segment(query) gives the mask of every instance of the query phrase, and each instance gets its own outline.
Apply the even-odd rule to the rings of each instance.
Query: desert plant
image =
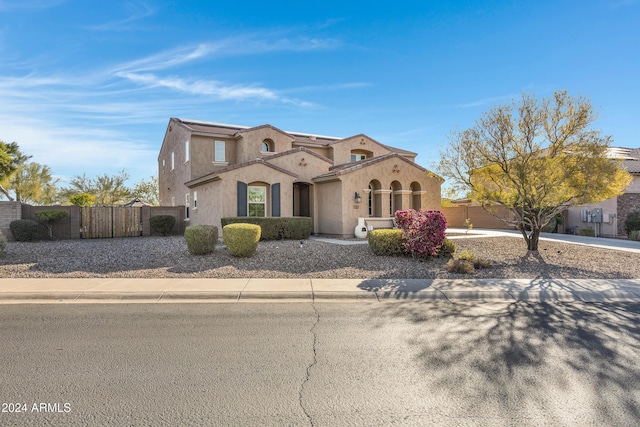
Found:
[[[629,214],[625,220],[624,225],[625,231],[629,234],[633,231],[640,230],[640,211],[634,211]]]
[[[582,236],[593,237],[595,236],[595,231],[592,229],[580,229],[578,232],[578,234]]]
[[[640,241],[640,230],[633,230],[635,231],[631,231],[628,235],[629,240],[638,241]]]
[[[447,271],[451,273],[462,274],[472,274],[475,270],[473,263],[469,261],[458,259],[450,259],[447,263]]]
[[[170,233],[173,228],[175,224],[175,217],[171,215],[156,215],[149,218],[150,227],[153,232],[165,236]]]
[[[467,225],[467,229],[465,233],[466,234],[468,234],[473,228],[473,224],[471,222],[470,218],[466,218],[465,221],[466,227]]]
[[[476,255],[472,252],[467,250],[464,250],[459,253],[458,258],[459,259],[465,261],[469,261],[473,263],[477,259]]]
[[[367,238],[370,250],[375,255],[389,256],[392,255],[401,255],[406,253],[406,250],[404,246],[405,241],[403,231],[399,229],[378,229],[370,231],[367,235]]]
[[[261,233],[261,229],[260,226],[254,224],[240,223],[230,224],[223,227],[223,240],[227,249],[232,256],[241,257],[248,257],[253,256],[257,248]]]
[[[456,246],[454,242],[449,239],[445,238],[442,245],[438,250],[438,255],[444,257],[452,257],[456,250]]]
[[[15,220],[10,223],[10,229],[16,241],[32,241],[34,238],[38,230],[38,224],[36,221],[28,220]]]
[[[0,230],[0,256],[4,256],[6,252],[7,245],[7,241],[6,238],[2,232]]]
[[[44,224],[48,231],[49,239],[54,240],[53,231],[53,225],[54,223],[67,217],[68,213],[66,211],[58,210],[47,210],[45,211],[40,211],[35,213],[36,216],[41,223]]]
[[[421,258],[429,258],[437,255],[439,249],[444,242],[447,223],[446,219],[441,211],[427,210],[417,210],[410,209],[395,212],[395,221],[398,227],[404,232],[405,240],[405,247],[410,254],[414,257]]]
[[[218,239],[218,227],[211,225],[197,225],[195,226],[190,226],[186,227],[184,235],[189,252],[194,255],[204,255],[213,252]]]

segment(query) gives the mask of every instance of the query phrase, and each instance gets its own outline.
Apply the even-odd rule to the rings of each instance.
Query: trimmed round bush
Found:
[[[640,211],[634,211],[629,214],[625,220],[624,225],[625,231],[629,234],[633,231],[640,230]]]
[[[370,249],[374,255],[383,256],[401,255],[406,253],[404,245],[404,236],[402,230],[398,229],[375,229],[377,230],[372,230],[367,233],[368,244]]]
[[[21,219],[23,220],[15,220],[10,223],[10,229],[16,241],[32,241],[34,238],[38,230],[38,223],[35,221]]]
[[[211,225],[197,225],[195,226],[190,226],[186,227],[184,235],[189,252],[194,255],[204,255],[213,252],[218,239],[218,227]]]
[[[175,224],[175,217],[171,215],[154,215],[156,216],[151,216],[149,220],[151,231],[158,234],[165,236],[171,232]]]
[[[255,224],[237,223],[235,224],[230,224],[223,227],[223,240],[227,249],[232,256],[241,257],[249,257],[253,256],[257,248],[261,233],[261,227]]]

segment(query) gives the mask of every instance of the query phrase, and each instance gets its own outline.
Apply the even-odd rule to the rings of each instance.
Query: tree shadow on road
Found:
[[[407,340],[415,349],[415,359],[424,370],[433,392],[441,394],[446,407],[448,401],[464,402],[449,408],[453,416],[494,416],[499,418],[516,416],[518,425],[536,424],[555,425],[633,425],[640,417],[640,303],[525,302],[499,303],[433,301],[426,303],[381,304],[371,312],[373,322],[384,322],[385,318],[406,317],[415,327]]]

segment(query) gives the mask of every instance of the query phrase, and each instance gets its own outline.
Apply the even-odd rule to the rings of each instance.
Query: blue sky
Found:
[[[285,130],[343,137],[364,133],[383,143],[418,152],[418,163],[430,169],[451,130],[470,128],[483,111],[528,92],[544,98],[561,89],[590,98],[600,117],[595,126],[614,138],[615,146],[640,147],[640,0],[516,1],[333,2],[277,1],[273,2],[147,1],[0,0],[0,140],[18,142],[23,151],[64,179],[86,172],[89,176],[126,170],[133,182],[157,173],[157,156],[170,116],[251,126],[268,123]]]

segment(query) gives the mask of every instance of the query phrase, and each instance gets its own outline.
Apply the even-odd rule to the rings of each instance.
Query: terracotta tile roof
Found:
[[[186,186],[191,188],[191,187],[215,180],[221,175],[225,173],[233,170],[242,168],[250,166],[257,164],[262,164],[278,171],[289,175],[295,178],[300,178],[297,174],[280,167],[267,162],[260,158],[228,166],[206,175],[192,180],[185,183]]]

